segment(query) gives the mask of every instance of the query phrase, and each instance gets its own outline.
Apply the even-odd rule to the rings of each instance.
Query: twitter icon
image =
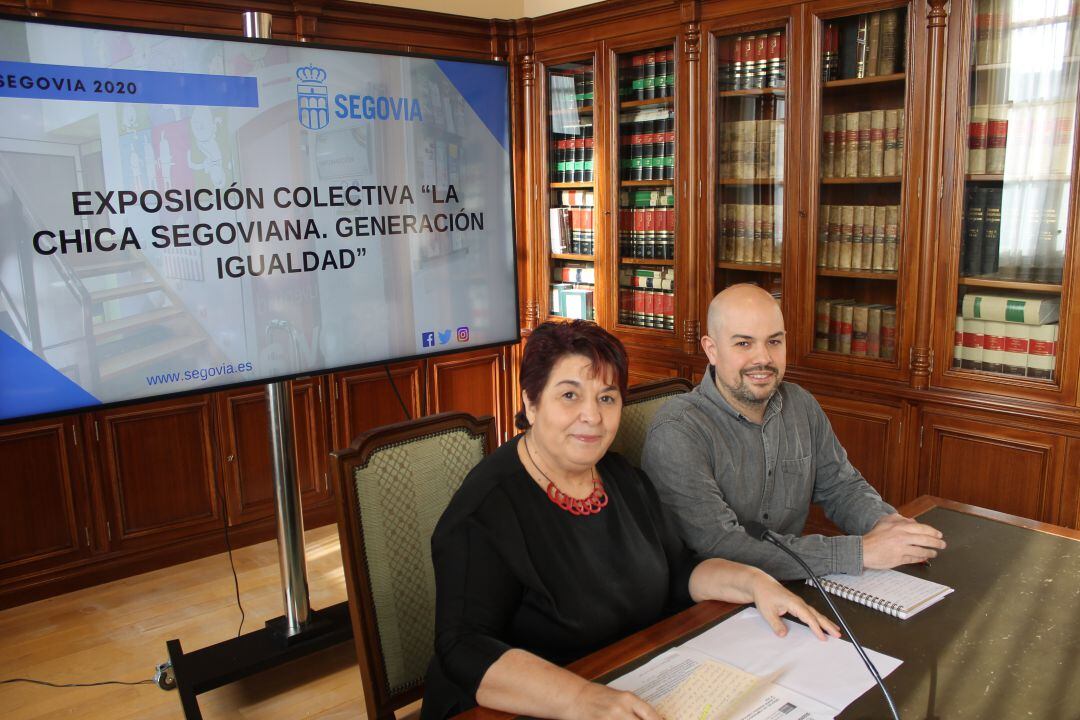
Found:
[[[446,330],[438,332],[438,336],[439,344],[443,345],[447,344],[450,340],[451,336],[451,330],[447,328]]]

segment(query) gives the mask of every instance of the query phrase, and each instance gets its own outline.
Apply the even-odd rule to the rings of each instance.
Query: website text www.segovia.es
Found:
[[[204,382],[213,378],[239,373],[251,373],[254,365],[249,361],[237,363],[224,363],[216,366],[204,367],[151,375],[146,376],[146,380],[149,386],[171,384],[181,382]]]

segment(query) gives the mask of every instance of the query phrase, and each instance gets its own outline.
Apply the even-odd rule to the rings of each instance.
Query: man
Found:
[[[722,557],[758,566],[781,580],[806,577],[800,566],[777,547],[748,537],[741,525],[756,520],[772,530],[817,573],[861,573],[864,568],[888,568],[932,559],[946,545],[939,530],[896,514],[850,463],[816,400],[798,385],[782,382],[786,363],[784,320],[776,299],[759,287],[745,284],[730,287],[715,297],[708,310],[707,335],[700,341],[711,365],[697,389],[668,401],[654,418],[643,448],[642,467],[656,485],[662,500],[673,513],[685,542],[702,557]],[[801,537],[811,501],[823,506],[829,518],[850,535],[835,537],[816,535]]]

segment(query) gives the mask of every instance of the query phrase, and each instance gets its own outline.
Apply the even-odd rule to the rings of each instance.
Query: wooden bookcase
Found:
[[[815,0],[785,3],[704,0],[676,4],[627,0],[555,14],[529,22],[529,42],[539,57],[556,57],[587,40],[607,85],[593,100],[598,146],[606,147],[597,181],[597,322],[619,335],[629,350],[634,381],[678,375],[699,381],[707,364],[699,346],[708,300],[719,290],[738,282],[756,282],[780,297],[789,333],[788,378],[816,393],[840,437],[889,501],[900,504],[931,488],[957,499],[1073,526],[1080,520],[1080,418],[1077,414],[1078,310],[1070,300],[1077,262],[1072,251],[1078,193],[1074,191],[1077,77],[1078,8],[1063,17],[991,18],[986,0]],[[617,76],[620,55],[668,45],[671,37],[676,51],[675,254],[675,339],[619,322],[617,268],[628,263],[619,248],[617,173]],[[956,318],[971,293],[1028,295],[1060,301],[1060,321],[1049,379],[950,367]],[[1041,258],[1053,244],[1052,273],[963,272],[966,198],[973,188],[1014,188],[1017,197],[1054,182],[1054,222],[1053,232],[1043,227]],[[1012,84],[1006,101],[1010,126],[1003,167],[968,166],[971,108],[983,105],[993,76]],[[829,323],[818,329],[818,299],[852,300],[852,325],[878,325],[875,309],[895,312],[892,353],[882,353],[880,340],[830,346]],[[1030,132],[1018,108],[1032,100],[1020,86],[1057,82],[1050,120],[1039,120],[1057,133],[1059,152],[1046,152],[1042,167],[1015,140]],[[1039,26],[1054,26],[1059,37],[1028,58],[1018,49],[990,58],[978,29],[987,26],[1015,40]],[[985,463],[957,463],[943,448],[993,457],[1003,467],[1036,472],[1024,481],[1039,497],[1020,497],[1008,478],[987,476]],[[865,55],[862,73],[848,54],[861,30],[880,50]],[[847,134],[850,119],[854,153],[836,170],[838,125]],[[895,27],[895,52],[880,53],[884,27]],[[891,139],[890,111],[903,112],[903,127]],[[779,53],[768,48],[777,33],[782,40]],[[735,209],[738,205],[758,205],[771,211]],[[525,330],[543,316],[523,317]]]
[[[630,354],[630,382],[677,376],[700,380],[707,364],[699,345],[709,299],[732,282],[757,282],[780,294],[790,338],[787,377],[815,393],[857,465],[890,502],[901,504],[927,491],[1048,522],[1080,528],[1080,342],[1074,238],[1077,230],[1076,147],[1075,15],[1049,21],[1025,17],[989,22],[1012,33],[1043,25],[1065,28],[1057,55],[1040,48],[1035,66],[1018,50],[989,58],[978,30],[986,26],[984,0],[790,0],[613,0],[534,19],[489,21],[331,0],[300,5],[258,0],[248,7],[273,12],[275,38],[509,61],[512,67],[511,116],[521,327],[524,335],[552,315],[553,272],[566,267],[592,267],[592,317],[623,340]],[[3,427],[0,443],[9,472],[0,484],[15,495],[44,467],[35,514],[50,514],[49,522],[0,549],[0,604],[7,604],[221,550],[218,493],[223,494],[240,543],[272,536],[259,466],[250,459],[261,442],[257,394],[243,389],[127,411],[91,413]],[[401,418],[395,386],[412,413],[454,409],[496,413],[505,436],[518,401],[515,348],[395,364],[390,374],[370,368],[316,377],[294,386],[304,439],[305,487],[315,522],[329,521],[331,507],[323,473],[327,446],[339,446],[361,429]],[[950,366],[961,293],[993,291],[1060,299],[1060,317],[1051,378],[1020,377]],[[1019,171],[1009,160],[1023,154],[1008,134],[1002,170],[969,163],[969,125],[981,116],[989,76],[1004,74],[1015,83],[1026,67],[1050,73],[1062,90],[1056,101],[1071,107],[1071,139],[1063,161]],[[971,189],[1035,187],[1058,182],[1054,274],[1012,276],[963,270],[967,198]],[[195,8],[178,0],[0,1],[4,13],[226,35],[239,34],[238,7],[230,0],[205,0]],[[823,172],[825,118],[839,114],[902,108],[906,111],[902,171],[874,176],[851,176]],[[824,206],[898,206],[896,271],[875,268],[872,238],[869,268],[829,263],[827,224],[824,264],[818,264]],[[825,79],[829,25],[897,9],[905,17],[903,41],[893,73]],[[822,296],[896,307],[895,351],[891,360],[838,353],[815,345],[815,301]],[[621,122],[650,109],[670,114],[673,138],[659,177],[624,178]],[[661,327],[637,325],[620,316],[620,279],[637,270],[669,273],[673,306]],[[771,255],[759,249],[732,255],[723,207],[748,202],[772,208]],[[551,249],[551,211],[563,205],[565,191],[592,191],[591,246]],[[620,210],[639,201],[642,208],[671,208],[671,240],[659,258],[654,218],[651,256],[620,239]],[[671,94],[648,99],[619,95],[627,59],[633,89],[634,58],[659,52],[670,59]],[[735,122],[771,122],[761,136],[773,149],[755,157],[752,171],[732,172],[723,146]],[[160,444],[195,469],[171,499],[140,483]],[[766,36],[764,88],[730,81],[734,39]],[[591,118],[592,178],[558,175],[558,140],[576,139]],[[781,33],[782,87],[767,42]],[[29,528],[28,516],[13,504],[12,527]],[[592,69],[592,98],[579,80],[577,72]]]

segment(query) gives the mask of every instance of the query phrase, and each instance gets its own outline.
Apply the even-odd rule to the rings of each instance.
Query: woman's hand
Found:
[[[584,684],[570,705],[572,709],[569,718],[573,720],[662,720],[661,716],[647,703],[630,692],[620,691],[592,682]]]
[[[803,621],[820,640],[826,640],[826,634],[839,638],[840,634],[839,628],[831,621],[800,598],[789,591],[773,578],[760,570],[751,581],[750,588],[754,604],[776,634],[781,637],[787,635],[787,628],[781,619],[783,615],[789,614]]]

